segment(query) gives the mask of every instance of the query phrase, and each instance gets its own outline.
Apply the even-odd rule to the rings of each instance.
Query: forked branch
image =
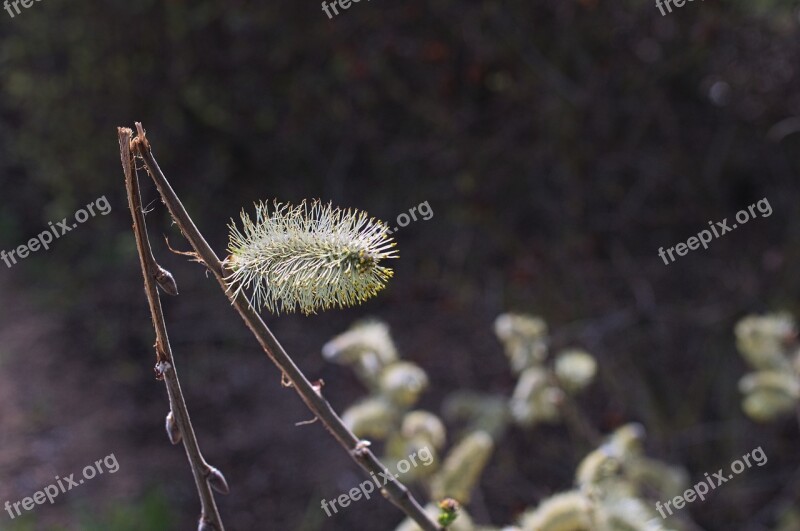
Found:
[[[132,153],[142,159],[173,219],[189,242],[197,256],[214,275],[223,291],[254,335],[267,355],[280,370],[284,381],[297,392],[311,411],[349,454],[364,470],[376,476],[387,470],[369,448],[350,431],[322,395],[319,386],[315,386],[309,381],[280,344],[248,300],[246,296],[231,289],[226,279],[227,274],[224,265],[208,244],[188,214],[158,165],[155,159],[141,123],[136,123],[137,135],[131,142]],[[435,531],[443,529],[432,520],[405,486],[389,473],[390,481],[382,488],[385,496],[425,531]]]
[[[211,490],[211,486],[223,493],[227,493],[228,488],[224,478],[220,472],[206,463],[200,451],[182,392],[168,337],[164,317],[156,282],[168,293],[176,296],[177,288],[172,275],[160,266],[154,258],[147,234],[138,182],[131,147],[132,130],[126,128],[118,128],[121,160],[124,172],[129,206],[133,220],[133,227],[150,311],[156,334],[156,376],[165,381],[171,408],[167,421],[167,430],[174,445],[182,439],[193,474],[201,503],[201,516],[198,531],[225,531]]]

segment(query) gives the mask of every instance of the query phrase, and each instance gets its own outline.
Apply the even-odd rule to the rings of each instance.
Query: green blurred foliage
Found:
[[[72,509],[70,520],[76,524],[65,524],[55,526],[47,524],[47,531],[68,531],[72,530],[89,531],[162,531],[173,528],[174,520],[170,504],[164,495],[156,490],[145,494],[141,499],[128,502],[118,502],[102,512],[88,507]],[[10,531],[39,531],[44,528],[37,518],[36,511],[23,515],[3,524],[3,529]]]
[[[172,529],[174,525],[174,517],[170,503],[160,491],[152,491],[144,496],[141,500],[129,503],[118,503],[100,515],[94,515],[92,511],[85,512],[81,519],[80,530],[85,531],[162,531],[166,529]]]

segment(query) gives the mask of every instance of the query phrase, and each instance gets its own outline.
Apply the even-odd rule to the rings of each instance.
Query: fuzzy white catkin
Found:
[[[766,315],[749,315],[738,321],[735,327],[735,333],[738,349],[744,359],[753,367],[760,370],[788,370],[790,366],[785,350],[786,341],[796,334],[796,327],[792,318],[787,314],[768,314]]]
[[[554,422],[560,418],[559,406],[563,398],[563,391],[551,384],[545,370],[538,367],[530,367],[521,374],[509,403],[509,408],[512,416],[517,423],[523,426],[530,427],[540,422]]]
[[[488,395],[467,391],[455,391],[446,398],[443,407],[445,417],[455,422],[468,422],[470,431],[482,430],[495,437],[503,433],[511,420],[511,415],[508,405],[508,399],[501,395]]]
[[[561,352],[557,357],[555,363],[555,374],[565,390],[571,393],[577,392],[588,386],[592,381],[597,371],[597,364],[594,358],[584,350],[572,349]]]
[[[402,407],[409,407],[416,403],[421,393],[428,387],[429,381],[428,377],[424,370],[412,362],[400,361],[385,368],[379,376],[379,388],[383,395],[396,405]]]
[[[382,289],[394,273],[390,268],[379,265],[382,260],[396,257],[395,244],[388,234],[388,228],[384,223],[356,210],[343,210],[315,200],[309,203],[305,201],[296,206],[275,201],[270,209],[269,203],[257,203],[255,222],[243,211],[241,231],[233,221],[230,225],[229,257],[225,261],[231,272],[227,279],[236,295],[245,290],[252,290],[251,302],[255,308],[265,308],[274,313],[300,311],[306,314],[335,307],[353,306],[367,300]]]
[[[397,361],[398,357],[396,348],[390,334],[388,325],[384,322],[372,319],[359,322],[354,325],[348,330],[340,334],[325,344],[322,349],[323,357],[329,361],[345,364],[353,363],[366,352],[375,353],[383,365]]]
[[[407,413],[403,419],[401,427],[401,433],[404,438],[409,439],[420,437],[439,450],[445,445],[446,433],[445,426],[437,416],[429,412],[420,410],[418,410]]]
[[[521,519],[521,526],[524,531],[589,531],[592,527],[591,515],[593,508],[592,502],[583,494],[577,491],[571,491],[562,494],[558,494],[544,501],[535,509],[524,514]]]
[[[343,413],[342,418],[345,425],[359,438],[366,438],[385,439],[392,431],[397,421],[397,412],[394,406],[383,397],[369,397],[351,406]]]
[[[746,414],[754,420],[762,422],[770,421],[793,412],[800,397],[800,383],[795,375],[772,371],[760,371],[746,375],[739,381],[739,389],[745,396],[743,402],[743,408]]]
[[[506,354],[515,373],[519,373],[529,367],[541,365],[547,355],[547,324],[540,318],[534,316],[506,313],[497,317],[494,324],[494,330],[496,335],[504,345]]]
[[[488,432],[478,431],[468,435],[452,448],[441,469],[433,479],[431,485],[431,492],[436,499],[451,497],[465,505],[469,502],[471,490],[476,485],[485,466],[488,462],[494,448],[494,442]]]

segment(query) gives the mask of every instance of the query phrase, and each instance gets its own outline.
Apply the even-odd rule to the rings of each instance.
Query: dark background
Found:
[[[10,250],[105,194],[113,212],[91,220],[10,269],[0,267],[0,502],[15,501],[113,452],[121,465],[118,474],[95,478],[49,505],[37,507],[22,524],[0,514],[1,529],[193,529],[199,508],[185,454],[165,439],[166,390],[153,377],[153,337],[124,192],[115,127],[142,120],[161,165],[200,229],[220,255],[225,251],[228,220],[256,200],[321,198],[389,220],[427,200],[436,215],[400,230],[396,277],[382,295],[358,308],[304,316],[266,316],[273,331],[311,379],[325,378],[327,397],[339,412],[365,393],[351,373],[321,360],[321,344],[364,315],[387,320],[404,357],[424,367],[433,381],[420,406],[438,412],[445,397],[458,388],[510,394],[515,381],[490,327],[497,313],[514,310],[542,315],[555,333],[554,344],[584,346],[600,359],[600,377],[579,402],[601,432],[635,419],[647,426],[649,455],[688,467],[691,479],[716,470],[760,445],[770,460],[766,466],[749,470],[705,501],[685,508],[705,530],[768,530],[800,493],[797,420],[758,425],[742,415],[736,381],[748,370],[735,351],[731,327],[745,313],[797,309],[799,283],[800,47],[797,3],[776,1],[691,2],[663,17],[653,4],[588,0],[359,2],[329,21],[316,2],[126,1],[82,2],[42,0],[13,19],[0,10],[0,248]],[[228,529],[392,529],[403,516],[382,499],[358,503],[331,519],[318,506],[362,480],[358,470],[319,424],[294,427],[311,416],[273,367],[202,267],[168,251],[161,234],[177,249],[187,248],[147,180],[141,181],[155,253],[177,279],[182,295],[163,299],[173,347],[200,444],[209,461],[225,472],[232,494],[217,499]],[[556,426],[510,431],[495,451],[470,511],[480,523],[510,524],[524,508],[571,485],[575,465],[588,449]],[[656,254],[764,197],[774,210],[667,266]]]

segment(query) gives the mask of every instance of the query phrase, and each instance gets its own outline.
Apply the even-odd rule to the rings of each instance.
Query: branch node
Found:
[[[167,371],[171,369],[172,365],[167,361],[159,361],[154,368],[158,380],[163,380],[164,377]]]
[[[358,442],[353,450],[353,455],[359,458],[366,456],[369,452],[369,448],[372,443],[368,440],[362,440],[364,439],[358,441]]]
[[[157,341],[154,345],[156,352],[156,358],[157,364],[164,362],[168,362],[170,358],[165,349],[161,345],[160,341],[157,337]]]

